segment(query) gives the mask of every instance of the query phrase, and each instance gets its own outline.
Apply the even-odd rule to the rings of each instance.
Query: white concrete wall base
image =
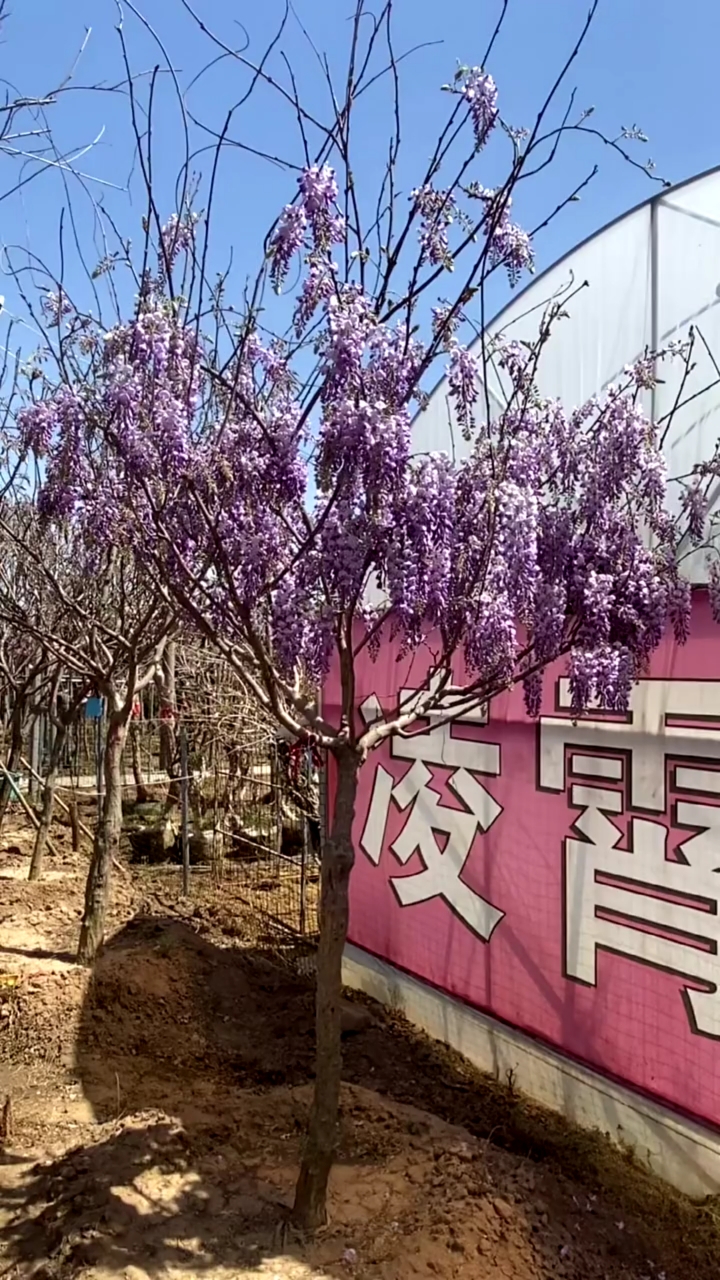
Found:
[[[517,1031],[507,1027],[412,978],[354,946],[347,945],[343,965],[343,983],[400,1012],[430,1036],[455,1048],[479,1069],[504,1082],[512,1071],[515,1086],[535,1101],[562,1114],[583,1128],[600,1130],[619,1144],[632,1147],[637,1158],[668,1182],[694,1198],[720,1193],[720,1135],[678,1115],[576,1064]]]

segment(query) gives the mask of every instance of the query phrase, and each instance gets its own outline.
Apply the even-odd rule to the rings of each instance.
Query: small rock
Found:
[[[347,1248],[342,1255],[342,1262],[349,1266],[354,1266],[357,1262],[357,1251],[353,1248]]]
[[[449,1149],[449,1153],[459,1159],[465,1161],[472,1161],[474,1153],[466,1142],[460,1142],[452,1145]]]
[[[496,1213],[502,1220],[507,1221],[511,1219],[514,1215],[513,1207],[505,1200],[501,1198],[496,1198],[491,1202]]]

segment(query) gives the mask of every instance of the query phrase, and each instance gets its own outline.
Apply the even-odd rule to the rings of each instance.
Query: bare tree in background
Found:
[[[37,712],[47,697],[50,678],[50,666],[47,651],[37,638],[6,623],[0,623],[0,687],[6,703],[8,736],[7,751],[0,781],[0,831],[5,820],[9,803],[13,796],[16,775],[20,772],[25,731],[29,717]]]
[[[100,552],[92,542],[83,546],[78,540],[68,541],[61,526],[41,520],[33,504],[6,495],[0,521],[0,618],[17,631],[24,631],[48,655],[106,701],[106,733],[103,755],[104,788],[102,810],[96,833],[88,881],[78,956],[81,963],[91,963],[103,940],[113,863],[117,861],[122,824],[122,753],[137,696],[153,681],[174,628],[174,611],[165,604],[142,569],[126,554],[111,548]],[[24,579],[33,584],[33,591],[18,592],[16,579],[6,571],[10,563],[22,564]],[[35,607],[38,598],[43,600],[42,610]]]

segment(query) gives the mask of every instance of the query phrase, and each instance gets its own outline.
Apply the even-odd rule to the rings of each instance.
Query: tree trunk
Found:
[[[78,951],[78,963],[89,965],[93,962],[103,942],[106,917],[109,900],[113,860],[118,857],[122,824],[122,753],[127,731],[127,721],[121,713],[110,712],[103,762],[105,789],[101,819],[96,832],[92,858],[86,886],[85,907]]]
[[[325,1223],[328,1179],[335,1156],[342,1065],[341,1032],[342,959],[347,933],[349,913],[349,884],[354,858],[352,835],[359,763],[357,756],[347,747],[336,751],[337,783],[331,833],[323,852],[321,872],[320,936],[317,960],[315,1086],[307,1136],[295,1196],[293,1216],[297,1224],[313,1231]]]
[[[1,831],[13,790],[11,778],[18,768],[22,754],[23,745],[22,736],[24,713],[24,700],[19,700],[13,709],[11,720],[11,728],[10,745],[5,766],[6,772],[0,783],[0,831]]]
[[[133,775],[136,792],[136,803],[139,805],[147,803],[148,797],[147,789],[143,778],[137,722],[132,720],[129,731]]]
[[[67,735],[67,728],[63,725],[56,728],[53,744],[43,789],[42,808],[28,877],[30,881],[40,880],[44,857],[52,821],[56,786],[60,770],[61,761]]]

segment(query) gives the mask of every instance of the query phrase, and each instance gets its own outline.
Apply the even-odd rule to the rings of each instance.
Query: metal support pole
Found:
[[[659,329],[659,257],[658,234],[658,198],[654,198],[650,206],[650,344],[654,358],[660,342]],[[656,420],[656,387],[654,382],[650,394],[650,420],[654,424]],[[655,373],[657,376],[657,363],[655,359]]]
[[[180,729],[181,807],[181,832],[183,879],[183,894],[188,897],[190,888],[190,861],[189,838],[189,777],[187,731],[183,725]]]
[[[32,767],[36,774],[40,774],[42,766],[41,749],[41,733],[42,727],[41,718],[38,714],[32,721],[30,740],[30,759]],[[29,780],[28,789],[31,800],[35,800],[39,794],[38,784],[31,774]]]
[[[303,809],[301,813],[302,827],[302,841],[300,891],[300,910],[299,929],[301,937],[305,937],[306,929],[306,886],[307,866],[310,853],[309,822],[308,814]],[[310,802],[311,792],[311,781],[312,759],[311,752],[307,751],[304,756],[303,765],[305,792],[308,804]]]
[[[96,777],[98,824],[102,819],[105,787],[104,786],[104,742],[105,710],[104,702],[101,711],[96,721]]]

